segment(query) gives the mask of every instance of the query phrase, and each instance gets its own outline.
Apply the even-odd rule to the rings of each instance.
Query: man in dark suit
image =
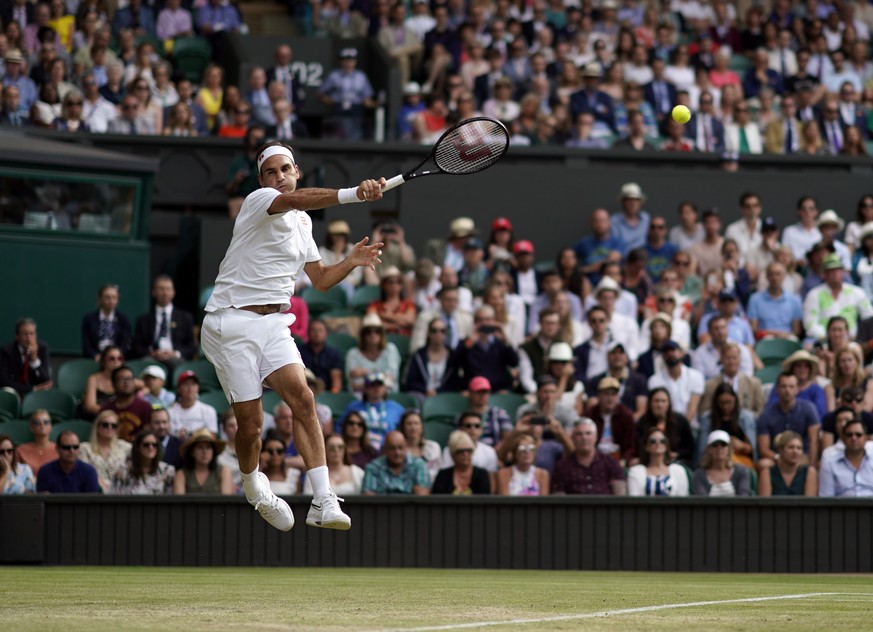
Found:
[[[503,68],[503,59],[502,54],[497,48],[489,48],[486,52],[486,60],[489,66],[489,71],[480,75],[475,78],[473,91],[479,108],[492,96],[494,83],[499,79],[504,77]]]
[[[617,132],[614,114],[614,107],[612,97],[598,89],[601,78],[601,68],[599,63],[592,62],[583,67],[582,76],[584,85],[583,89],[572,94],[570,98],[570,107],[573,121],[582,113],[591,113],[595,117],[595,121],[608,127],[613,134]]]
[[[178,469],[184,465],[180,454],[181,439],[170,434],[170,418],[169,411],[165,408],[154,405],[150,417],[150,426],[152,431],[161,443],[162,449],[162,461],[171,465]]]
[[[35,4],[24,0],[4,0],[0,5],[0,19],[4,26],[8,24],[12,21],[17,21],[21,30],[23,33],[27,25],[34,22],[34,10]]]
[[[301,138],[306,138],[308,135],[308,131],[304,123],[300,121],[294,112],[291,102],[283,98],[276,101],[273,105],[273,112],[276,124],[266,128],[266,136],[269,138],[282,140],[288,142]]]
[[[107,284],[100,287],[98,294],[98,310],[88,313],[83,318],[81,331],[83,356],[98,360],[103,349],[111,345],[118,347],[125,356],[129,353],[132,341],[132,329],[131,324],[127,316],[116,310],[119,298],[118,286],[113,284]]]
[[[267,70],[267,85],[275,81],[281,83],[285,88],[286,97],[292,104],[295,110],[302,108],[305,102],[305,91],[302,83],[297,73],[293,70],[292,66],[293,52],[290,46],[284,44],[278,46],[274,55],[275,65]]]
[[[52,384],[49,352],[47,344],[37,339],[37,326],[34,320],[30,318],[22,318],[16,324],[16,340],[0,349],[0,387],[8,387],[13,389],[22,397],[32,391],[40,391],[52,389]]]
[[[836,155],[841,152],[844,142],[844,137],[845,127],[840,116],[840,111],[838,99],[828,96],[820,110],[820,135],[825,142],[830,153]]]
[[[168,275],[160,275],[153,281],[152,296],[155,301],[155,309],[139,317],[136,323],[134,338],[131,353],[133,357],[151,357],[171,369],[182,360],[191,360],[197,350],[193,334],[193,319],[190,313],[174,307],[172,302],[175,296],[173,280]]]
[[[674,105],[677,101],[677,90],[674,84],[666,80],[664,74],[666,67],[665,62],[659,58],[655,58],[651,63],[653,74],[653,80],[644,86],[644,98],[651,105],[654,110],[659,124],[671,112]]]
[[[697,151],[720,152],[724,150],[724,124],[714,115],[713,98],[711,92],[705,91],[700,94],[698,111],[692,118],[687,127],[686,134],[693,142]]]

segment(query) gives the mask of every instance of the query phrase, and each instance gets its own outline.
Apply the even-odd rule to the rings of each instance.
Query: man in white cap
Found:
[[[314,494],[307,525],[348,530],[352,521],[341,511],[336,494],[330,488],[321,426],[316,416],[314,396],[307,385],[302,360],[288,329],[295,317],[287,313],[297,277],[304,271],[316,289],[325,291],[341,282],[355,267],[377,266],[382,243],[369,244],[366,237],[355,245],[346,259],[334,265],[325,266],[312,235],[312,221],[306,211],[335,205],[380,200],[385,180],[364,179],[357,187],[342,189],[308,188],[296,189],[302,173],[289,146],[275,140],[258,149],[257,167],[260,187],[246,198],[235,221],[234,232],[208,302],[201,334],[202,348],[214,367],[239,424],[235,443],[246,497],[269,523],[280,530],[290,530],[295,522],[289,506],[271,491],[267,477],[258,471],[263,413],[261,399],[264,383],[274,390],[294,411],[297,424],[295,443],[307,467]]]
[[[611,216],[611,229],[613,235],[620,238],[624,243],[627,251],[645,246],[650,222],[650,216],[646,211],[642,210],[642,206],[645,201],[645,196],[640,186],[632,181],[622,185],[620,196],[621,211]]]
[[[599,305],[606,311],[608,318],[608,329],[610,333],[611,339],[621,341],[631,361],[635,361],[639,352],[639,328],[635,320],[616,311],[616,302],[622,288],[610,277],[604,276],[593,292]]]
[[[811,196],[804,195],[798,200],[796,209],[798,222],[784,228],[782,239],[782,244],[790,249],[798,265],[805,265],[806,254],[816,243],[820,241],[822,236],[817,224],[819,211],[816,199]]]
[[[843,230],[845,223],[843,219],[832,209],[828,209],[823,212],[818,219],[817,225],[821,235],[821,241],[825,246],[832,245],[835,253],[839,256],[847,270],[852,268],[852,257],[851,252],[846,244],[842,241],[837,239],[837,235]]]
[[[450,267],[456,271],[460,271],[464,264],[464,246],[469,238],[476,234],[475,222],[470,217],[459,217],[452,220],[449,229],[450,233],[447,240],[439,239],[431,239],[427,241],[424,248],[423,257],[429,259],[441,267],[445,266]]]

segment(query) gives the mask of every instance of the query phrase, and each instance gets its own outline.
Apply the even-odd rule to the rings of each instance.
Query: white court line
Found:
[[[470,629],[503,625],[521,625],[562,621],[600,618],[665,610],[705,606],[801,599],[815,597],[845,595],[855,595],[870,596],[865,593],[831,592],[817,592],[811,593],[742,598],[735,599],[666,604],[596,612],[562,615],[548,617],[525,619],[516,619],[497,621],[488,621],[407,628],[392,631],[395,632],[426,632],[448,630]]]

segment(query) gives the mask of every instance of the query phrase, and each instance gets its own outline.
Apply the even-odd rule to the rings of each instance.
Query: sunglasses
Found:
[[[657,302],[662,303],[673,303],[676,301],[672,298],[667,297],[657,298]]]
[[[716,441],[709,445],[711,445],[715,447],[727,447],[728,443],[721,441]]]
[[[364,424],[360,422],[353,421],[349,421],[344,424],[345,426],[354,427],[364,427],[365,424]]]
[[[69,445],[62,445],[58,444],[57,447],[60,449],[68,451],[72,451],[79,450],[80,446],[79,444]]]
[[[853,398],[854,397],[844,397],[843,396],[842,401],[846,403],[860,403],[864,401],[864,395],[860,395]]]
[[[481,428],[481,423],[476,424],[466,423],[462,425],[462,428],[467,429]]]
[[[8,448],[4,449],[0,449],[0,455],[13,454],[15,450],[14,448]]]
[[[519,446],[517,449],[518,452],[527,453],[531,452],[535,452],[537,448],[533,445],[526,445],[524,446]]]
[[[651,445],[666,445],[668,441],[664,438],[653,438],[648,440],[648,444]]]
[[[598,324],[602,324],[608,321],[605,320],[607,319],[600,318],[598,319],[589,319],[590,324],[591,323]]]
[[[844,432],[844,437],[849,438],[860,438],[864,436],[864,433],[858,432]]]
[[[443,329],[445,328],[441,329],[432,329],[431,328],[430,333],[436,334],[441,333],[439,334],[443,334],[447,333],[447,329]]]
[[[675,265],[682,267],[687,267],[691,265],[691,261],[677,261],[676,260]]]
[[[345,449],[345,446],[342,444],[335,444],[333,445],[327,445],[326,448],[328,450],[337,451],[341,451]]]
[[[272,448],[268,449],[266,448],[261,451],[263,452],[272,455],[280,455],[284,453],[284,451],[280,449],[276,448]]]
[[[158,444],[157,442],[143,442],[142,444],[141,442],[141,447],[146,448],[157,448]]]
[[[103,429],[117,429],[120,425],[117,423],[105,422],[99,422],[99,427]]]
[[[42,425],[51,425],[52,422],[50,418],[38,418],[36,419],[32,419],[31,422],[32,424],[37,426]]]
[[[460,448],[462,449],[458,449],[453,453],[458,454],[471,454],[473,453],[473,449],[469,448]]]

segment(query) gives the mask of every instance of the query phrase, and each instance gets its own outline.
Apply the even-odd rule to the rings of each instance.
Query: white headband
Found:
[[[292,152],[286,147],[276,145],[278,146],[271,146],[266,149],[258,156],[257,165],[258,173],[260,173],[263,163],[269,158],[276,155],[283,155],[288,157],[291,161],[292,165],[296,165]]]

